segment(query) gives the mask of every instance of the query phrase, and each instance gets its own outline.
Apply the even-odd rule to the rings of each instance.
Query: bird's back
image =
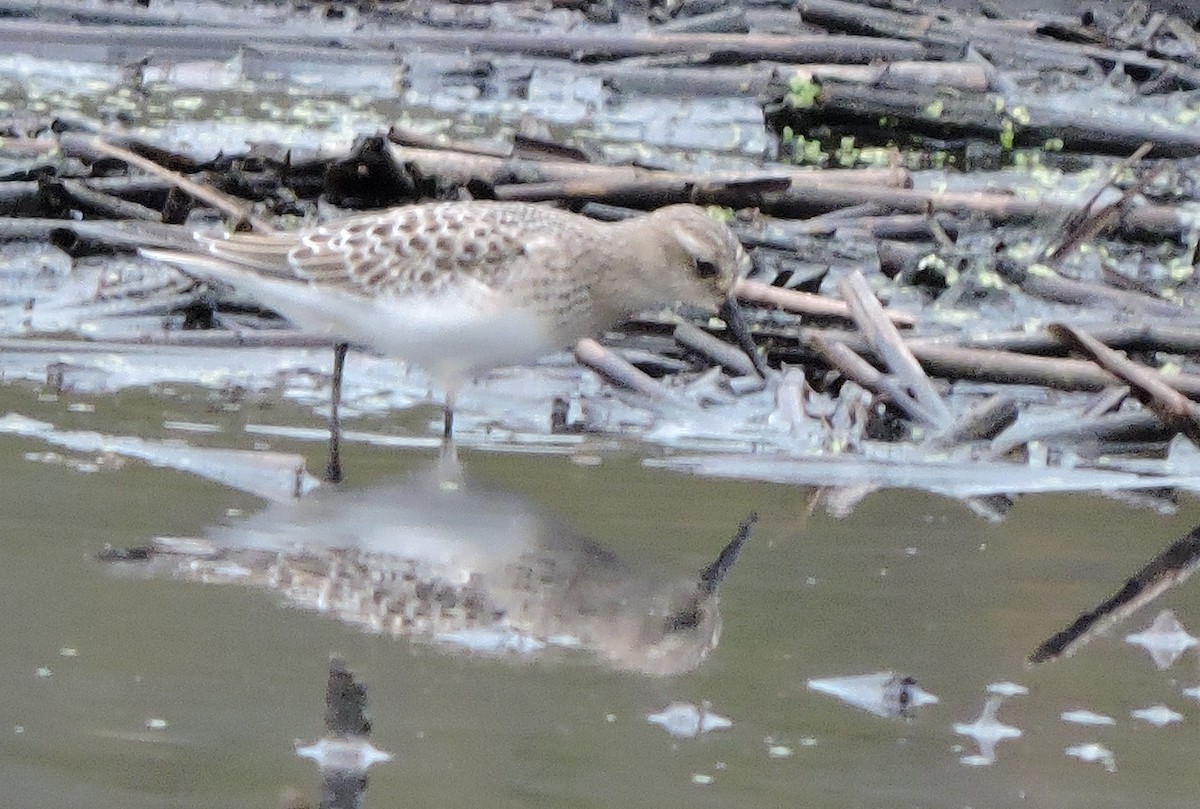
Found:
[[[565,248],[563,258],[568,260],[571,246],[595,241],[598,225],[590,220],[560,210],[531,204],[472,201],[404,206],[308,227],[292,233],[207,235],[197,237],[209,253],[233,265],[276,278],[302,281],[317,286],[371,296],[440,296],[463,284],[477,284],[496,290],[511,290],[515,284],[527,285],[529,275],[562,276],[572,268],[537,246],[552,243]]]

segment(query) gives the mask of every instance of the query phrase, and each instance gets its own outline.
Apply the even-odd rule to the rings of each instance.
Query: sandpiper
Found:
[[[275,310],[302,329],[327,336],[340,347],[335,362],[335,403],[344,344],[361,346],[414,363],[430,371],[446,391],[444,438],[450,439],[453,396],[467,376],[488,368],[527,362],[601,332],[648,306],[672,301],[725,309],[728,317],[737,318],[732,286],[750,269],[750,260],[731,229],[693,205],[672,205],[634,219],[609,223],[543,205],[482,201],[418,204],[358,215],[289,232],[196,234],[202,253],[147,249],[142,252],[206,279],[227,283]]]

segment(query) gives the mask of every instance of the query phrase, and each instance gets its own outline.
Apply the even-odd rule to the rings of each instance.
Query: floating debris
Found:
[[[1111,717],[1084,709],[1078,709],[1076,710],[1064,711],[1059,715],[1062,721],[1074,724],[1098,726],[1110,726],[1116,724],[1116,720]]]
[[[1198,639],[1187,632],[1172,610],[1164,610],[1158,614],[1150,626],[1140,632],[1126,635],[1125,641],[1130,644],[1142,646],[1148,653],[1159,670],[1165,670],[1175,663],[1186,651],[1200,643]]]
[[[36,676],[43,679],[48,678],[52,676],[52,671],[49,667],[41,666],[36,669],[35,672]]]
[[[273,452],[193,447],[178,441],[161,441],[134,436],[108,435],[90,431],[61,430],[51,423],[35,420],[13,412],[0,417],[0,434],[31,438],[80,453],[97,453],[141,460],[151,465],[184,471],[271,500],[286,501],[313,490],[320,482],[306,471],[303,456]],[[99,468],[95,463],[76,465],[78,471],[93,472]],[[26,457],[31,460],[49,461],[50,452],[39,457]]]
[[[222,432],[222,427],[218,424],[167,420],[163,422],[163,429],[176,431],[213,434]]]
[[[1183,720],[1183,715],[1161,704],[1141,709],[1135,709],[1130,712],[1131,717],[1147,722],[1158,727],[1163,727]]]
[[[699,707],[691,703],[680,701],[672,701],[661,712],[647,715],[646,719],[649,723],[658,725],[664,729],[672,736],[678,738],[696,738],[708,732],[730,728],[733,724],[732,719],[710,712],[711,705],[704,701]]]
[[[1007,697],[1028,695],[1029,691],[1027,687],[1008,681],[1002,681],[986,685],[986,692],[990,694]]]
[[[59,655],[62,657],[75,657],[79,655],[77,649],[70,647],[63,647],[59,649]]]
[[[914,709],[938,702],[938,697],[920,688],[913,677],[898,675],[890,670],[871,674],[815,679],[810,679],[807,684],[809,689],[833,696],[849,704],[881,717],[890,718],[901,716],[910,718]]]
[[[1183,695],[1200,701],[1200,686],[1195,686],[1193,687],[1183,688],[1181,692]]]
[[[347,668],[341,658],[332,657],[326,689],[325,736],[310,745],[303,745],[297,740],[295,747],[296,756],[316,761],[322,777],[320,809],[346,809],[361,807],[363,795],[367,786],[367,769],[376,764],[391,761],[393,756],[369,743],[371,724],[366,715],[366,689]]]
[[[316,762],[321,770],[329,770],[359,773],[365,772],[372,765],[393,760],[392,755],[375,747],[364,738],[323,738],[312,744],[305,746],[296,745],[295,752],[298,757],[310,759]]]
[[[1066,747],[1065,754],[1085,762],[1101,762],[1107,772],[1116,772],[1116,767],[1114,755],[1109,749],[1098,743],[1087,743]]]
[[[1019,728],[1006,725],[998,721],[997,716],[998,710],[1005,697],[994,696],[989,698],[979,716],[971,723],[955,723],[953,727],[955,733],[972,737],[979,746],[979,754],[960,757],[960,762],[970,766],[988,766],[996,761],[995,749],[998,743],[1004,740],[1018,738],[1023,734]]]

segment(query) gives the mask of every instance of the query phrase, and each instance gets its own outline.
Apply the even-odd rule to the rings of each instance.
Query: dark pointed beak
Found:
[[[735,295],[731,293],[721,305],[719,312],[736,344],[740,348],[749,356],[759,376],[765,379],[767,375],[767,367],[754,342]]]
[[[750,534],[751,526],[757,521],[757,513],[751,513],[741,523],[735,536],[725,547],[714,562],[700,572],[700,586],[703,591],[709,594],[715,594],[719,586],[733,566]]]

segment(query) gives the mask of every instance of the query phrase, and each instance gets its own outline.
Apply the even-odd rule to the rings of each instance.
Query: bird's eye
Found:
[[[694,611],[686,611],[674,616],[667,620],[666,627],[668,633],[687,631],[696,628],[700,622],[700,618],[698,613]]]
[[[687,607],[668,617],[665,622],[665,628],[668,633],[686,631],[694,629],[700,625],[702,619],[698,603],[694,601]]]
[[[719,276],[719,267],[714,263],[701,260],[697,260],[696,267],[696,276],[703,279],[715,278]]]

